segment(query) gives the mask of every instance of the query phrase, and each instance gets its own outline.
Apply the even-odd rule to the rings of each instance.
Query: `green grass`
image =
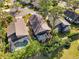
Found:
[[[71,44],[71,47],[68,49],[64,49],[62,53],[62,57],[59,59],[79,59],[79,52],[77,48],[78,48],[79,44],[79,40],[75,40],[77,41],[73,41]]]

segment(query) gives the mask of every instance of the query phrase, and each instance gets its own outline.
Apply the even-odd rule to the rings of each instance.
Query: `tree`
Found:
[[[1,9],[0,12],[0,37],[1,43],[0,44],[4,47],[0,48],[3,53],[5,50],[5,44],[6,34],[6,30],[5,30],[9,24],[11,22],[12,22],[13,17],[9,14],[5,12],[4,13]]]
[[[46,17],[48,14],[49,10],[52,6],[52,0],[40,0],[40,4],[39,2],[41,9],[40,7],[40,12],[42,12],[42,14]]]
[[[55,0],[42,0],[40,2],[41,9],[40,9],[45,17],[45,19],[48,16],[48,21],[52,23],[51,25],[53,24],[53,26],[52,26],[52,30],[54,29],[55,26],[55,20],[58,18],[58,16],[62,16],[64,10],[64,8],[62,8],[58,6],[58,1]],[[49,14],[50,14],[50,15]],[[49,15],[49,16],[48,15]],[[50,16],[50,17],[49,17]]]
[[[71,0],[66,0],[67,4],[67,5],[69,8],[70,6],[73,11],[77,8],[79,7],[79,0],[73,0],[69,1]]]
[[[50,23],[51,21],[53,25],[52,28],[53,30],[55,26],[55,20],[57,20],[59,16],[62,16],[64,9],[58,6],[54,6],[54,7],[50,9],[49,14],[50,12],[50,18],[51,16]]]
[[[4,13],[1,9],[0,12],[0,24],[3,28],[8,26],[8,25],[12,20],[13,17],[9,14],[5,12]]]

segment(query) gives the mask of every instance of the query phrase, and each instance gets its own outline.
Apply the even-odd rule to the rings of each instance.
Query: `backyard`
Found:
[[[71,47],[68,49],[64,49],[62,53],[63,54],[61,58],[59,59],[79,59],[79,53],[78,49],[79,45],[79,40],[75,40],[77,41],[73,41],[71,44]]]

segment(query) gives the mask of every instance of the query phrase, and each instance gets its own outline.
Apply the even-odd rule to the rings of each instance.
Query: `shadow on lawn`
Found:
[[[79,39],[79,33],[75,34],[71,36],[68,36],[68,39],[69,37],[71,42]]]
[[[55,59],[53,58],[60,59],[63,55],[62,56],[63,52],[62,50],[65,48],[62,46],[58,48],[52,53],[52,55],[50,59]]]
[[[67,44],[65,47],[64,45],[60,47],[55,50],[52,54],[51,58],[49,59],[55,59],[53,58],[60,59],[62,57],[63,51],[62,51],[66,46],[67,48]],[[75,34],[71,36],[68,37],[70,38],[69,41],[72,42],[79,39],[79,34]]]

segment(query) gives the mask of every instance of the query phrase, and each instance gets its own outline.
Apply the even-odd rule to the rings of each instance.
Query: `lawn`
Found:
[[[68,49],[64,49],[62,53],[62,57],[59,59],[79,59],[79,52],[77,48],[78,48],[79,44],[79,40],[75,40],[77,41],[73,41],[71,44],[71,47]]]

